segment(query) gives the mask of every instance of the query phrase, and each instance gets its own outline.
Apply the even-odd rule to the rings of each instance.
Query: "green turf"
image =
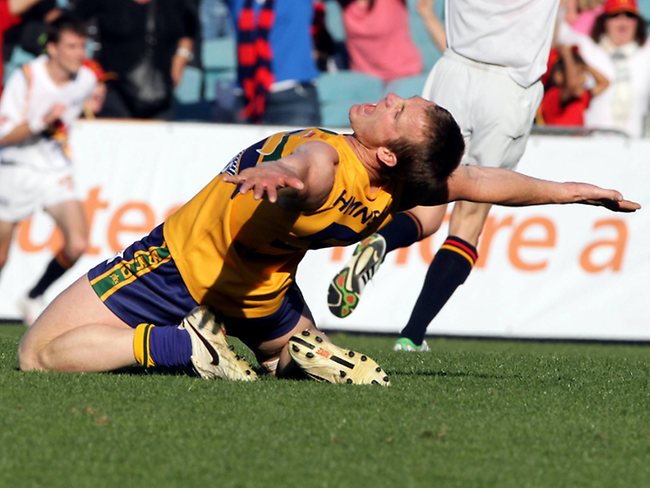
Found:
[[[0,486],[95,487],[169,486],[198,487],[479,487],[638,487],[650,485],[650,352],[646,346],[599,345],[448,340],[431,340],[432,354],[416,354],[390,352],[390,338],[332,334],[334,342],[369,353],[387,370],[393,383],[389,388],[344,386],[269,378],[254,384],[236,384],[163,374],[28,374],[17,371],[15,349],[23,328],[3,325],[0,329]]]

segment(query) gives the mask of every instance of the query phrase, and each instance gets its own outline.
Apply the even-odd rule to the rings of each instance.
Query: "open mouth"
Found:
[[[368,114],[374,112],[376,108],[376,104],[365,103],[367,104],[362,104],[362,110],[364,114]]]

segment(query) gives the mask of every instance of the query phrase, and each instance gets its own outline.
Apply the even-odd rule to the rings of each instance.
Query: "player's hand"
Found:
[[[224,175],[223,181],[239,185],[239,194],[245,194],[251,189],[256,200],[266,197],[270,202],[276,202],[278,198],[278,192],[282,189],[292,189],[300,191],[304,188],[304,183],[296,174],[293,170],[282,164],[277,162],[271,163],[264,163],[252,168],[247,168],[237,175]]]
[[[46,114],[43,119],[46,125],[50,125],[61,118],[66,111],[66,107],[64,104],[56,103],[50,109]]]
[[[607,190],[593,185],[585,184],[580,184],[579,194],[582,196],[578,201],[583,204],[606,207],[610,210],[617,212],[634,212],[642,207],[641,205],[635,202],[624,199],[623,195],[619,192],[615,190]]]

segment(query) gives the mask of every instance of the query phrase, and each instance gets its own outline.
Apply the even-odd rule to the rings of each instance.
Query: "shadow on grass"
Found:
[[[154,368],[147,369],[137,366],[132,366],[130,367],[122,368],[107,372],[107,374],[137,376],[182,376],[199,377],[199,376],[192,367],[170,368],[162,367],[158,366]],[[253,367],[253,370],[260,376],[269,376],[266,370],[260,367]]]

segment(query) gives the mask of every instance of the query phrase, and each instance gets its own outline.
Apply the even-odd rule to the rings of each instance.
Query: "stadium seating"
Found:
[[[180,84],[175,92],[180,120],[197,120],[203,118],[210,120],[210,107],[219,93],[228,93],[236,79],[236,48],[234,38],[228,37],[204,40],[201,47],[202,68],[188,67]],[[395,81],[384,88],[381,81],[370,76],[346,71],[333,73],[322,73],[317,83],[322,106],[323,126],[348,126],[348,110],[351,104],[362,102],[373,102],[380,98],[388,90],[403,96],[410,96],[420,93],[425,75]],[[414,38],[422,53],[426,71],[432,66],[440,54],[433,46],[420,19],[415,10],[416,0],[408,0],[411,17],[411,26]],[[337,42],[344,43],[345,37],[341,16],[341,8],[336,0],[326,0],[327,9],[326,24],[329,31]],[[6,65],[5,79],[15,68],[34,57],[17,47]],[[60,6],[65,6],[68,0],[57,0]],[[437,8],[442,10],[442,2],[437,2]]]
[[[352,103],[375,101],[389,91],[405,97],[420,94],[427,73],[441,55],[431,40],[415,8],[417,0],[407,0],[412,35],[422,55],[424,63],[424,74],[394,81],[384,87],[380,80],[369,76],[342,70],[334,73],[322,73],[317,83],[323,118],[323,126],[346,126],[348,122],[347,112]],[[175,91],[179,108],[183,114],[182,119],[190,118],[196,119],[209,112],[203,109],[213,103],[219,93],[228,93],[236,79],[236,47],[234,37],[207,39],[201,44],[202,68],[188,67],[181,83]],[[326,0],[326,25],[334,40],[342,44],[345,40],[340,4],[335,0]],[[15,68],[34,57],[17,47],[6,64],[5,80]],[[646,19],[650,18],[650,0],[640,0],[639,5],[642,14]],[[438,15],[442,17],[443,1],[437,1],[436,6]],[[59,5],[65,6],[69,0],[57,0]],[[198,105],[203,105],[200,111],[195,110]]]
[[[204,69],[208,72],[233,72],[236,70],[235,39],[228,37],[223,38],[217,38],[204,40],[201,47],[202,61]]]
[[[317,85],[321,106],[322,122],[323,126],[340,127],[348,126],[348,110],[353,103],[375,102],[382,96],[383,88],[383,82],[378,78],[363,74],[350,71],[341,71],[333,73],[322,73],[317,80]]]
[[[183,76],[181,81],[175,90],[175,95],[179,103],[186,104],[196,103],[200,101],[202,97],[201,91],[203,75],[201,69],[191,66],[187,66],[184,71]]]
[[[420,95],[428,74],[419,75],[403,78],[392,81],[387,84],[384,89],[384,94],[389,93],[394,93],[402,97],[408,98],[413,96]]]

